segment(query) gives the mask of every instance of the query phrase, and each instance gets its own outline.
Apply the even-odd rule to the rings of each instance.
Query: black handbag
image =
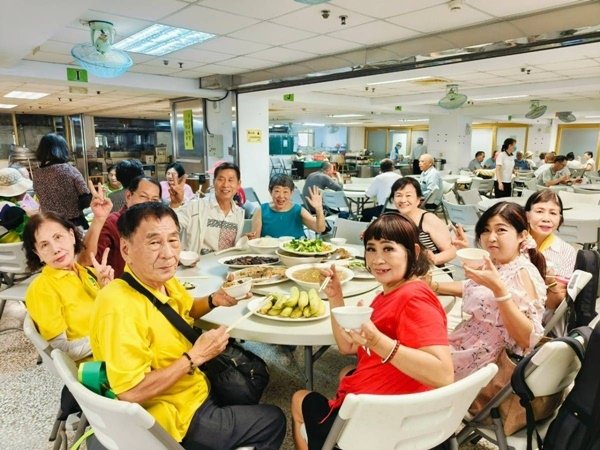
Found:
[[[258,403],[269,381],[269,375],[268,368],[264,360],[257,355],[231,340],[221,354],[199,367],[209,378],[211,386],[211,393],[215,401],[219,406],[238,405],[249,405]],[[200,337],[200,332],[192,327],[174,310],[168,305],[161,302],[129,273],[125,273],[120,277],[137,291],[146,296],[157,309],[166,317],[169,322],[193,344]]]

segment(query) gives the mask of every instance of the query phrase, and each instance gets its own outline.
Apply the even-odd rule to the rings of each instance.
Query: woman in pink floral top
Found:
[[[546,297],[544,278],[546,268],[544,256],[537,251],[534,241],[528,235],[525,210],[518,205],[502,201],[486,211],[476,225],[476,239],[490,254],[483,266],[476,269],[464,266],[466,282],[432,283],[433,291],[463,297],[462,311],[471,317],[458,325],[449,337],[456,380],[463,378],[483,366],[494,361],[503,349],[522,356],[535,345],[543,334],[542,319]]]

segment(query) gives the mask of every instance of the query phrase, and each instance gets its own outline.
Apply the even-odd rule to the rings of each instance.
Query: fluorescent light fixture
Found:
[[[367,86],[381,85],[385,84],[389,84],[403,82],[421,80],[432,78],[431,76],[420,76],[422,77],[418,77],[399,79],[386,81],[367,83]]]
[[[364,115],[365,114],[350,113],[348,114],[336,114],[328,115],[328,117],[335,118],[344,118],[359,117],[363,117]]]
[[[592,119],[600,119],[600,115],[593,115],[589,116],[585,116],[585,118]]]
[[[304,123],[301,125],[305,126],[314,127],[322,127],[326,125],[323,123]]]
[[[7,94],[3,97],[10,98],[33,99],[39,99],[49,95],[49,93],[36,92],[18,91],[12,91]]]
[[[428,118],[420,118],[418,119],[402,119],[399,121],[404,122],[415,122],[428,121]]]
[[[1,104],[0,102],[0,109],[10,109],[15,107],[18,105],[10,104]]]
[[[360,125],[364,125],[364,123],[362,122],[342,122],[335,124],[338,125],[347,126]]]
[[[295,0],[296,2],[309,5],[315,5],[329,2],[331,0]]]
[[[511,95],[509,96],[488,97],[484,98],[471,98],[472,101],[489,101],[506,99],[510,99],[523,98],[528,97],[528,95]]]
[[[155,56],[161,56],[207,40],[216,35],[187,29],[171,27],[166,25],[159,24],[155,24],[113,45],[113,48],[121,50]]]

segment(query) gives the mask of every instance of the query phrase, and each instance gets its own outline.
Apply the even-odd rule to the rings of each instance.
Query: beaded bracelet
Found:
[[[382,364],[384,364],[391,360],[399,349],[400,343],[396,340],[394,340],[394,346],[386,358],[382,359]]]
[[[183,356],[188,359],[190,366],[189,371],[188,369],[188,374],[191,375],[193,374],[196,367],[195,366],[191,357],[187,352],[183,352],[182,356]]]
[[[208,297],[208,305],[210,310],[214,309],[216,306],[213,302],[213,294],[210,294]]]
[[[431,287],[434,293],[438,293],[439,291],[439,283],[437,281],[433,281],[431,282],[432,286]]]
[[[495,297],[495,301],[498,302],[505,302],[512,299],[512,295],[509,291],[509,293],[503,296],[499,297]]]

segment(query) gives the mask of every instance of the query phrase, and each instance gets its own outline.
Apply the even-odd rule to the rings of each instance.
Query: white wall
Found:
[[[445,158],[447,162],[445,170],[457,171],[459,168],[467,166],[470,159],[471,143],[472,130],[471,129],[471,119],[456,112],[446,115],[438,115],[430,117],[428,136],[429,142],[425,142],[428,148],[428,153],[435,157]]]
[[[348,127],[348,151],[353,152],[359,151],[365,148],[365,127]]]
[[[234,155],[230,155],[228,150],[233,144],[232,121],[232,110],[233,96],[229,95],[224,99],[218,102],[207,101],[205,113],[206,117],[206,121],[205,126],[208,125],[208,130],[212,134],[222,136],[222,148],[218,150],[216,155],[212,155],[207,151],[208,159],[207,168],[211,168],[218,161],[226,160],[224,161],[234,162]]]

